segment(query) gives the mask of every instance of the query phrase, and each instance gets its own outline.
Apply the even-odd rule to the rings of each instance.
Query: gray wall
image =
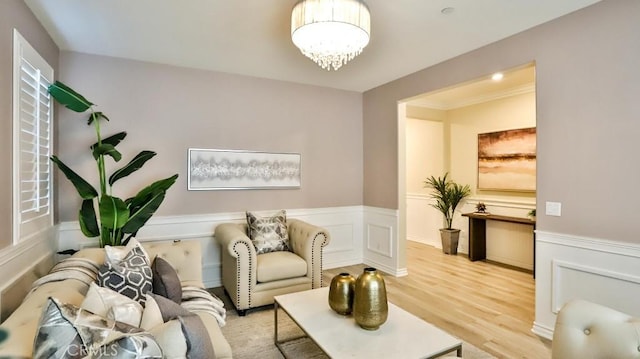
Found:
[[[309,208],[362,205],[362,94],[352,92],[250,77],[69,52],[62,52],[60,79],[97,105],[112,120],[102,126],[104,135],[126,130],[129,136],[118,146],[126,162],[142,149],[154,150],[159,154],[135,174],[116,183],[114,194],[124,197],[132,196],[138,189],[156,179],[179,173],[180,177],[158,211],[158,215],[180,215],[267,209]],[[302,185],[300,189],[274,190],[187,191],[187,150],[191,148],[228,149],[302,153]],[[58,154],[70,166],[96,183],[95,164],[87,148],[95,141],[94,132],[79,115],[61,108],[58,122],[60,137]],[[61,221],[74,221],[80,203],[73,187],[62,177],[57,185],[60,197],[59,214]],[[118,168],[110,161],[111,169]]]
[[[640,213],[636,186],[640,181],[640,168],[637,157],[640,152],[640,102],[637,97],[640,92],[640,48],[638,42],[640,31],[640,0],[606,0],[587,8],[371,90],[364,93],[364,205],[398,209],[397,156],[397,101],[412,96],[488,75],[496,71],[535,61],[537,78],[538,173],[537,180],[538,230],[630,242],[639,242],[636,223]],[[543,215],[545,201],[562,202],[562,217],[552,217]]]
[[[53,41],[22,0],[1,0],[0,5],[0,135],[0,168],[4,169],[0,173],[0,249],[10,245],[12,241],[12,123],[13,97],[12,93],[13,83],[13,28],[17,28],[21,34],[57,72],[58,66],[59,50]]]

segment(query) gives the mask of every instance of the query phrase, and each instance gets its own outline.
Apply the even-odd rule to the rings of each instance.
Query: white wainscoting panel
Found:
[[[364,262],[385,272],[395,276],[402,276],[407,274],[406,263],[403,267],[399,262],[399,250],[400,244],[398,238],[398,210],[369,207],[364,206],[364,249],[363,247]]]
[[[429,205],[434,202],[427,194],[408,194],[406,197],[406,217],[407,239],[436,247],[441,248],[441,242],[438,229],[442,228],[443,221],[441,213]]]
[[[245,212],[176,216],[153,217],[139,232],[136,238],[141,242],[150,241],[177,240],[195,240],[200,241],[202,250],[203,281],[206,287],[217,287],[221,285],[221,256],[220,247],[213,236],[215,228],[218,224],[228,222],[246,222]],[[296,218],[324,227],[330,232],[331,241],[325,249],[323,259],[325,268],[331,268],[361,263],[363,258],[362,251],[362,206],[357,206],[322,208],[314,209],[297,209],[287,210],[287,217]],[[70,249],[79,249],[89,246],[98,246],[97,240],[89,240],[83,236],[77,222],[66,222],[60,224],[58,246],[59,250]],[[256,211],[257,214],[267,216],[272,214],[278,210]]]
[[[533,270],[533,255],[534,251],[533,246],[533,226],[529,225],[513,223],[493,221],[486,221],[486,239],[487,237],[486,249],[487,259],[511,265],[529,270]]]
[[[564,304],[573,299],[583,299],[613,308],[631,315],[640,317],[640,308],[637,304],[637,299],[640,295],[640,245],[633,243],[624,243],[600,239],[571,236],[554,233],[536,231],[536,311],[533,332],[551,340],[557,314]]]
[[[0,312],[7,316],[18,304],[14,298],[19,296],[21,291],[22,295],[26,295],[30,286],[24,286],[21,279],[29,277],[33,279],[44,274],[40,270],[35,268],[41,263],[46,262],[48,257],[53,257],[55,249],[55,226],[38,234],[29,240],[24,241],[12,246],[7,247],[0,250],[0,280]],[[11,299],[7,298],[2,294],[10,293]],[[5,320],[6,318],[0,316],[0,322]]]

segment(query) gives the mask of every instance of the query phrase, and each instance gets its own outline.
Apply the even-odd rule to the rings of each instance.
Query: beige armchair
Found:
[[[287,219],[287,229],[292,252],[285,251],[257,254],[254,246],[247,234],[247,224],[231,223],[226,223],[218,225],[215,230],[215,238],[221,244],[222,260],[222,280],[225,290],[229,295],[240,316],[245,315],[247,309],[272,304],[274,296],[322,287],[322,257],[323,247],[329,243],[330,239],[329,233],[324,229],[296,219]]]

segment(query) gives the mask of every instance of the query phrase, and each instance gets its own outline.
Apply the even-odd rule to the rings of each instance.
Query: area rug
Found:
[[[274,343],[274,316],[273,307],[269,306],[248,311],[245,317],[239,317],[234,309],[228,297],[221,288],[215,288],[210,291],[223,300],[227,309],[226,325],[222,328],[222,332],[230,345],[235,359],[280,359],[284,358]],[[306,337],[288,341],[282,346],[287,358],[304,359],[324,359],[328,358],[314,342]],[[300,337],[304,334],[290,318],[284,312],[279,312],[279,339]],[[463,358],[470,359],[490,359],[495,357],[470,344],[463,341]],[[455,352],[442,357],[455,357]]]

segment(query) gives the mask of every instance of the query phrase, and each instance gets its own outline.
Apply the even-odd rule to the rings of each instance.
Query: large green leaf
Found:
[[[90,108],[93,104],[81,95],[66,85],[59,81],[56,81],[48,87],[48,91],[55,100],[62,104],[66,107],[76,112],[83,112]]]
[[[124,201],[119,198],[107,195],[103,195],[100,200],[99,207],[101,225],[111,230],[114,230],[122,227],[129,220],[129,210]]]
[[[120,161],[120,160],[122,156],[120,152],[116,150],[114,146],[110,144],[103,143],[103,144],[93,148],[93,151],[92,151],[94,159],[98,159],[100,155],[107,155],[113,158],[116,162]]]
[[[173,175],[173,176],[157,181],[146,187],[137,193],[135,197],[127,199],[126,202],[130,209],[131,213],[135,212],[138,208],[142,206],[158,193],[165,192],[173,185],[178,177],[178,174]]]
[[[148,220],[155,212],[164,199],[166,192],[175,182],[179,175],[175,174],[173,176],[157,181],[138,192],[135,197],[130,198],[125,201],[129,207],[131,224],[129,223],[123,228],[123,232],[135,234]]]
[[[116,146],[126,137],[127,133],[123,131],[103,139],[101,141],[102,144],[109,144],[115,147]],[[91,149],[92,150],[99,145],[98,144],[97,142],[90,147]]]
[[[151,218],[158,208],[163,201],[165,197],[166,192],[162,191],[151,197],[144,203],[137,207],[135,211],[130,213],[130,217],[126,224],[122,228],[122,232],[127,233],[136,233],[141,227],[145,225],[147,221]]]
[[[90,125],[95,121],[93,120],[98,120],[101,118],[103,118],[107,120],[108,121],[110,121],[108,117],[102,112],[92,112],[89,116],[88,121],[87,119],[87,124]]]
[[[62,162],[57,156],[53,156],[50,158],[73,184],[81,197],[86,200],[94,198],[98,196],[98,194],[94,187],[76,173]]]
[[[81,229],[84,235],[88,237],[96,237],[100,235],[100,232],[96,217],[95,209],[94,208],[93,199],[87,199],[83,200],[81,208],[79,212],[79,221]]]
[[[109,184],[112,185],[118,180],[127,176],[141,168],[145,163],[156,155],[156,153],[152,151],[142,151],[126,165],[120,169],[114,172],[109,178]]]

